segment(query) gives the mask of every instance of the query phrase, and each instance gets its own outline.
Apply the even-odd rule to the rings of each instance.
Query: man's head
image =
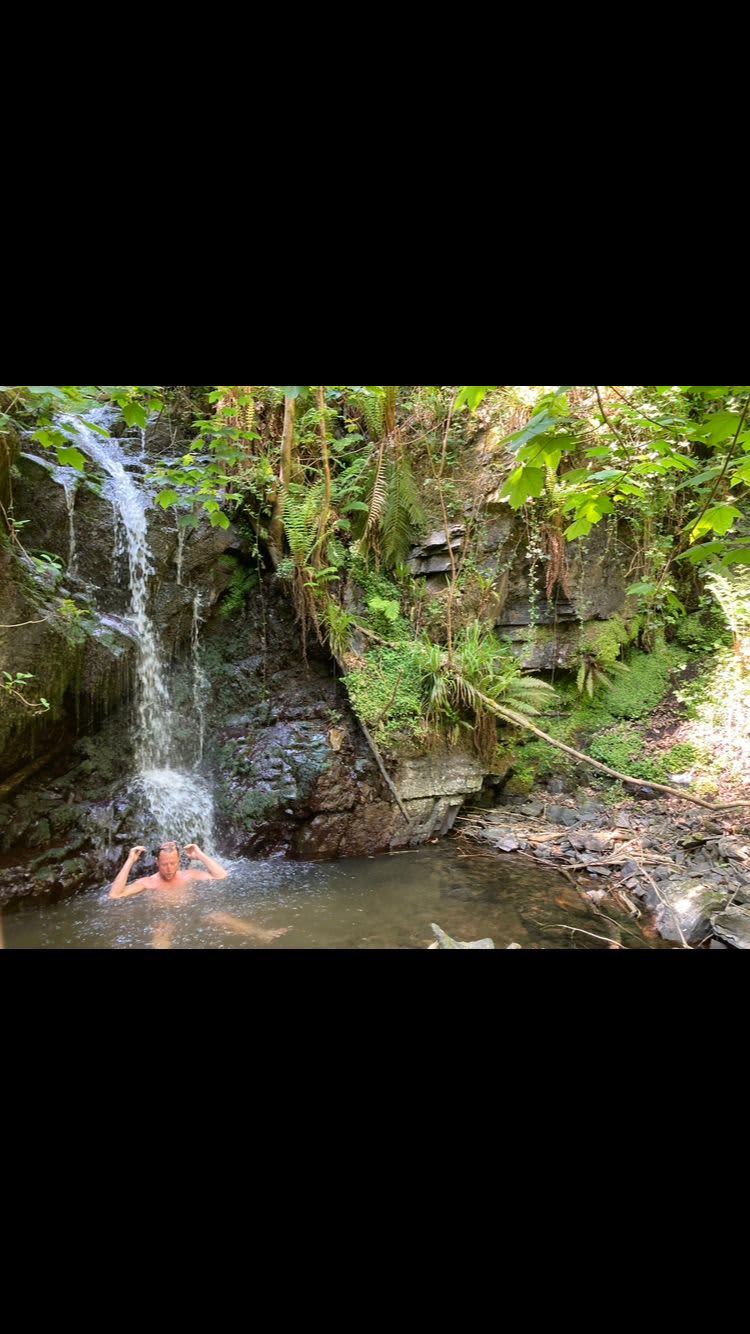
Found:
[[[170,881],[174,879],[180,867],[180,857],[178,845],[173,841],[168,841],[159,847],[158,856],[158,873],[163,880]]]

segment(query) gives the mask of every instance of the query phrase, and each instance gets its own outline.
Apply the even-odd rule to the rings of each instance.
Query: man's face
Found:
[[[169,882],[174,879],[179,869],[179,854],[176,849],[168,851],[160,851],[158,861],[158,868],[161,878]]]

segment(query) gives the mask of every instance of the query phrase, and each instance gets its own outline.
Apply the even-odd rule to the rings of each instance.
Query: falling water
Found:
[[[199,639],[201,619],[200,615],[202,600],[200,592],[196,591],[193,601],[193,614],[191,639],[193,671],[193,697],[198,723],[198,737],[199,741],[196,768],[202,763],[205,731],[205,704],[210,688],[210,682],[201,664]]]
[[[74,575],[77,558],[74,518],[75,501],[78,482],[78,476],[75,471],[67,467],[54,467],[53,476],[56,481],[63,486],[68,517],[69,533],[69,552],[67,569],[69,575]]]
[[[186,532],[186,528],[178,523],[177,536],[176,563],[176,581],[179,587],[182,583],[182,568],[184,547]]]
[[[86,419],[65,414],[59,423],[75,436],[80,447],[108,476],[102,494],[111,502],[119,520],[115,533],[115,553],[121,535],[127,551],[130,598],[130,619],[136,635],[138,648],[136,664],[137,749],[141,768],[134,785],[144,795],[162,834],[180,841],[211,841],[212,803],[208,789],[196,779],[172,768],[173,713],[160,647],[158,627],[151,618],[148,607],[149,580],[154,571],[148,541],[146,513],[150,497],[125,465],[132,462],[125,449],[126,442],[100,436],[89,428]],[[104,407],[88,414],[93,424],[106,426],[117,413]]]
[[[131,603],[130,614],[138,637],[139,647],[137,672],[140,686],[138,705],[139,736],[138,743],[144,769],[169,766],[172,728],[170,697],[164,679],[157,634],[147,609],[148,581],[153,572],[148,542],[146,516],[147,498],[126,468],[127,457],[119,441],[103,438],[91,430],[83,419],[64,415],[60,422],[77,435],[82,448],[109,476],[102,492],[115,506],[119,514],[127,549]],[[92,416],[98,424],[105,410],[97,410]]]
[[[113,522],[113,569],[117,571],[117,564],[119,560],[124,554],[125,546],[120,531],[120,516],[117,506],[114,501],[110,497],[110,503],[112,508]]]

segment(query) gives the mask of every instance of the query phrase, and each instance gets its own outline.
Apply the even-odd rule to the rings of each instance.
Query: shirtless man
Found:
[[[228,872],[193,843],[186,845],[184,849],[186,855],[203,863],[207,870],[181,870],[179,850],[175,842],[171,841],[162,845],[159,851],[157,872],[150,876],[141,878],[127,886],[127,879],[133,866],[147,850],[140,845],[132,848],[124,865],[121,869],[111,887],[109,897],[115,899],[126,897],[150,889],[183,889],[192,881],[223,880],[228,878]]]
[[[133,847],[110,889],[109,898],[119,899],[149,890],[161,891],[168,902],[180,902],[184,897],[184,892],[191,883],[196,881],[223,880],[228,878],[228,871],[193,843],[184,846],[185,855],[201,862],[206,870],[187,869],[181,871],[179,848],[173,840],[160,846],[157,872],[151,876],[139,878],[128,886],[127,879],[133,866],[147,850],[141,846]],[[226,913],[209,913],[207,919],[228,930],[266,942],[285,934],[289,928],[265,929]],[[154,932],[154,948],[170,948],[171,924],[162,924]]]

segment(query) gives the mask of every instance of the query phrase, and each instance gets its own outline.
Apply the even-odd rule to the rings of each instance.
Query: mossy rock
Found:
[[[633,639],[632,631],[626,624],[620,615],[616,615],[608,620],[600,622],[589,622],[583,625],[581,631],[581,653],[594,654],[598,663],[605,669],[619,659],[621,649]]]
[[[38,820],[32,833],[27,840],[30,847],[37,847],[49,841],[51,834],[49,821],[45,818]]]

